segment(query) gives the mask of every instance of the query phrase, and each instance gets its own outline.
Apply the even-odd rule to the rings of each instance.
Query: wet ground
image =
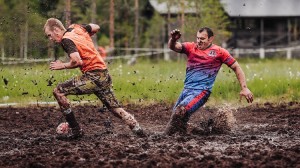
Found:
[[[218,110],[211,107],[206,107],[194,115],[189,124],[188,135],[163,136],[162,133],[169,119],[172,105],[158,104],[141,107],[134,105],[128,105],[124,108],[131,112],[141,124],[147,133],[147,137],[140,138],[133,135],[127,126],[108,112],[98,112],[99,107],[84,105],[74,107],[77,118],[85,132],[85,136],[81,140],[69,141],[63,141],[55,139],[55,128],[62,121],[60,112],[55,106],[31,107],[22,108],[12,107],[0,107],[0,167],[300,167],[300,103],[275,104],[266,103],[262,105],[254,105],[234,110],[233,114],[236,121],[230,132],[224,133],[217,133],[201,134],[192,128],[198,126],[204,115]]]

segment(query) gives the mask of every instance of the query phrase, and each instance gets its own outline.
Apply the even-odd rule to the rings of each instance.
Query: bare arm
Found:
[[[81,66],[83,63],[78,52],[75,52],[70,54],[70,61],[65,63],[62,62],[58,60],[50,63],[50,69],[53,70],[70,69],[76,68]]]
[[[246,99],[248,103],[252,103],[253,101],[253,96],[252,92],[248,89],[246,82],[246,80],[245,75],[243,71],[238,63],[239,62],[235,62],[230,68],[234,71],[240,84],[241,90],[240,95],[240,99],[244,96]]]
[[[181,36],[180,30],[176,29],[174,30],[172,30],[170,34],[171,37],[168,42],[168,47],[172,50],[176,52],[181,52],[182,48],[182,47],[181,43],[177,42],[177,41]]]

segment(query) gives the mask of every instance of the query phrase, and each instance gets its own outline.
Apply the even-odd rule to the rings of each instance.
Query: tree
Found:
[[[91,5],[91,23],[96,23],[97,9],[96,0],[92,0]],[[93,42],[96,48],[98,47],[97,40],[97,34],[95,34],[92,36]]]
[[[71,0],[65,0],[66,5],[65,6],[65,26],[68,27],[71,25]]]
[[[1,60],[4,61],[5,55],[4,40],[4,36],[2,26],[3,28],[3,23],[2,21],[4,20],[0,20],[0,25],[1,23],[0,28],[0,46],[1,56]],[[3,16],[3,12],[5,12],[5,8],[3,0],[0,0],[0,12],[1,10],[0,16]]]
[[[0,9],[1,7],[0,20],[1,25],[0,28],[0,34],[2,34],[3,43],[1,45],[1,56],[6,55],[6,57],[9,57],[25,59],[30,56],[31,58],[36,57],[42,57],[45,55],[41,54],[45,50],[42,46],[45,41],[43,37],[41,41],[39,39],[44,36],[41,23],[42,18],[39,12],[39,0],[26,0],[20,1],[14,0],[6,1],[4,2],[0,0]]]
[[[101,31],[94,36],[95,44],[108,45],[113,48],[116,47],[134,48],[143,47],[150,47],[161,48],[166,41],[172,25],[177,25],[183,32],[184,37],[181,39],[188,39],[190,33],[190,37],[195,38],[195,28],[201,27],[197,23],[204,23],[202,25],[209,23],[213,20],[215,25],[210,25],[218,35],[223,33],[223,26],[226,27],[226,22],[218,22],[222,17],[217,12],[215,7],[218,0],[201,0],[197,1],[187,0],[158,0],[162,2],[167,2],[167,6],[169,11],[165,19],[154,12],[153,8],[148,1],[132,0],[118,0],[116,4],[114,0],[25,0],[21,1],[17,0],[0,0],[0,44],[1,52],[10,57],[35,58],[42,58],[47,56],[47,47],[48,39],[42,38],[44,35],[42,28],[46,20],[51,17],[57,18],[67,25],[73,23],[86,23],[93,22],[101,26]],[[178,6],[178,17],[172,17],[170,10],[174,5]],[[51,54],[54,47],[57,55],[63,55],[64,51],[59,47],[50,46]],[[187,9],[194,6],[196,5],[197,12],[192,15],[186,13]],[[204,17],[211,17],[211,19],[206,21]],[[210,11],[214,16],[207,15]]]
[[[168,34],[170,31],[170,24],[178,25],[183,35],[181,39],[183,41],[187,40],[188,41],[195,40],[196,31],[201,27],[205,26],[209,27],[213,29],[216,35],[215,40],[216,43],[221,43],[225,41],[229,38],[231,34],[227,29],[230,23],[228,17],[225,12],[221,5],[220,0],[196,0],[198,1],[192,0],[158,0],[159,3],[167,3],[168,12],[167,16]],[[171,19],[170,16],[170,10],[168,10],[172,8],[176,8],[178,13],[177,14],[177,20]],[[194,11],[187,14],[188,9],[189,10]]]
[[[135,48],[138,48],[139,46],[139,0],[135,0],[135,9],[134,7],[135,15],[135,26],[134,31],[135,29],[134,37],[135,45],[134,43]],[[137,50],[135,50],[135,54],[137,54]]]
[[[196,33],[195,29],[206,26],[212,28],[216,36],[215,37],[215,42],[219,44],[221,44],[228,39],[231,35],[230,31],[228,31],[228,27],[230,23],[229,19],[224,10],[219,0],[201,0],[197,1],[190,1],[189,4],[193,6],[196,11],[195,16],[188,16],[186,19],[185,24],[187,29],[186,32],[188,36],[189,37],[194,38]]]
[[[212,28],[214,31],[216,35],[215,40],[220,44],[221,44],[225,41],[231,36],[231,32],[227,30],[228,27],[230,23],[228,16],[226,15],[224,10],[219,0],[207,0],[205,1],[203,0],[204,3],[203,6],[202,20],[204,24]]]
[[[114,7],[114,0],[110,0],[110,16],[109,14],[110,18],[109,32],[110,42],[110,48],[114,48],[114,10],[115,12]]]
[[[132,57],[128,62],[128,64],[132,65],[136,63],[136,57],[137,57],[136,55],[138,52],[137,48],[139,47],[139,0],[135,0],[134,11],[135,15],[134,36],[134,48],[135,48],[134,52],[135,56]]]

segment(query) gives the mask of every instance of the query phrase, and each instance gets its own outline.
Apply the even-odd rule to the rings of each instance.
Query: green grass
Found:
[[[272,102],[293,101],[299,100],[300,96],[299,88],[300,80],[299,60],[240,60],[239,62],[246,75],[247,81],[248,86],[254,94],[256,102],[264,102],[268,101]],[[233,72],[229,73],[228,67],[227,69],[225,65],[217,77],[215,86],[213,90],[214,94],[214,98],[220,101],[226,99],[230,100],[235,99],[237,100],[239,95],[237,94],[240,90],[239,86],[234,73]]]
[[[113,85],[117,98],[124,103],[143,103],[145,104],[155,102],[175,102],[183,87],[183,83],[185,75],[185,66],[186,62],[184,60],[171,62],[166,62],[161,60],[158,62],[152,62],[148,60],[139,60],[137,64],[132,67],[121,61],[114,61],[109,64],[109,70],[113,80]],[[55,101],[52,92],[53,88],[59,83],[81,73],[79,70],[50,71],[47,64],[27,64],[23,65],[1,65],[0,70],[0,103],[10,103],[15,102],[19,103],[43,101]],[[300,80],[299,60],[263,60],[254,59],[250,60],[238,60],[246,75],[248,87],[254,94],[256,102],[264,102],[268,101],[275,102],[299,100],[300,94],[299,86]],[[226,65],[223,65],[216,80],[213,92],[208,103],[212,104],[229,102],[238,103],[240,87],[233,71],[229,69]],[[96,96],[69,96],[70,100],[74,101],[87,100],[97,100]],[[5,86],[5,81],[9,82]]]

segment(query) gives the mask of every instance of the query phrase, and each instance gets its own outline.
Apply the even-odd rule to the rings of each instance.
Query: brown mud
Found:
[[[68,141],[56,140],[55,128],[62,120],[60,111],[55,106],[41,107],[0,107],[0,167],[300,167],[300,104],[296,102],[283,104],[276,104],[266,103],[262,105],[253,105],[237,109],[232,113],[235,119],[234,126],[231,126],[231,131],[224,133],[217,133],[199,134],[192,128],[197,126],[206,114],[219,110],[211,107],[206,107],[194,114],[190,121],[187,135],[164,136],[162,133],[169,119],[172,105],[157,104],[141,107],[134,105],[126,105],[125,109],[133,114],[147,133],[146,137],[136,137],[122,121],[115,117],[109,112],[99,112],[99,107],[90,105],[81,105],[73,108],[78,120],[85,132],[85,136],[79,140]]]

